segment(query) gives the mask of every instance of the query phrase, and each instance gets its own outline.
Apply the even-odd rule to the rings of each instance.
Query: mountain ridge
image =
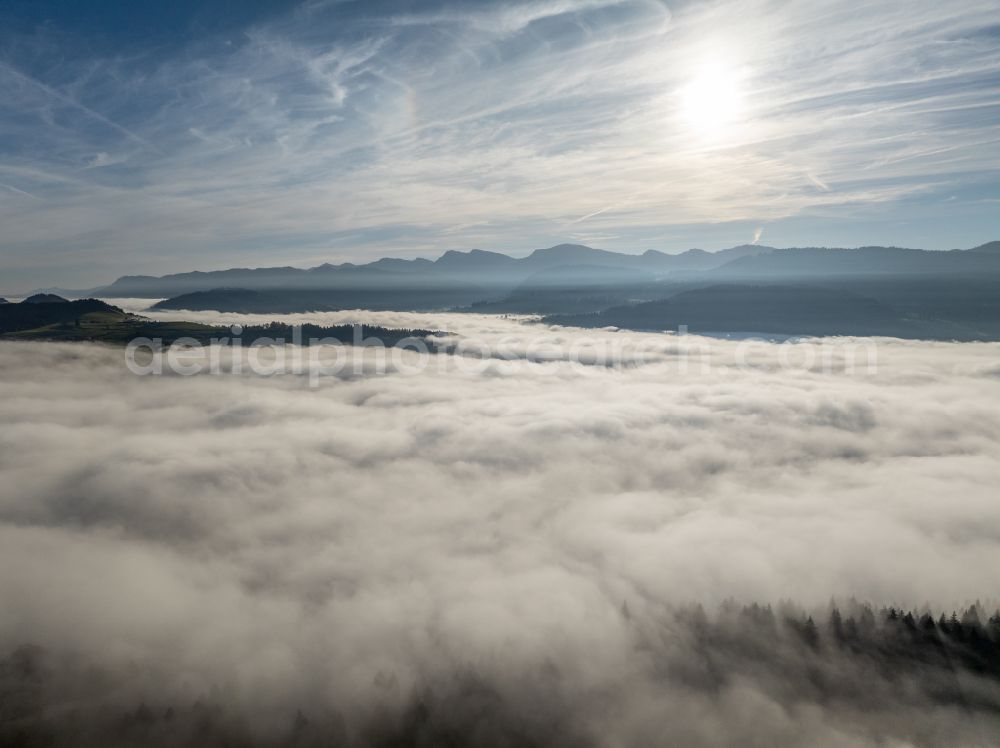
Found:
[[[632,254],[567,243],[536,249],[521,257],[480,249],[446,251],[436,259],[385,257],[364,264],[326,263],[306,269],[291,266],[237,267],[218,270],[199,270],[161,275],[124,275],[105,286],[86,290],[86,296],[166,298],[188,293],[226,288],[261,290],[335,290],[450,289],[473,286],[508,292],[539,273],[547,273],[557,286],[569,284],[581,274],[572,269],[586,267],[595,275],[605,268],[610,276],[622,270],[642,272],[651,283],[701,275],[721,281],[784,278],[898,274],[1000,274],[1000,241],[993,241],[965,250],[938,251],[896,247],[868,246],[852,248],[826,247],[775,247],[745,244],[710,252],[695,248],[671,254],[654,249]],[[566,279],[557,280],[558,268],[565,268]]]
[[[630,305],[615,306],[596,313],[548,315],[543,320],[546,324],[595,328],[611,327],[636,330],[688,332],[696,334],[724,334],[798,336],[851,335],[858,336],[884,336],[914,339],[963,340],[996,340],[999,331],[993,318],[987,328],[967,324],[964,320],[935,318],[931,316],[908,313],[882,301],[847,289],[787,284],[776,285],[719,284],[706,287],[683,291],[667,298]]]
[[[116,297],[143,296],[166,296],[224,288],[328,288],[331,281],[341,282],[346,286],[406,286],[419,279],[434,283],[467,283],[471,281],[495,285],[514,286],[537,271],[559,266],[581,264],[636,269],[652,274],[681,270],[706,269],[728,261],[734,257],[768,252],[774,248],[754,245],[742,245],[713,252],[695,249],[673,254],[650,249],[639,255],[564,243],[534,250],[522,258],[488,250],[474,249],[468,251],[448,250],[435,260],[385,257],[366,264],[344,263],[338,264],[326,263],[310,268],[283,266],[250,268],[240,267],[205,271],[199,270],[161,275],[123,275],[108,285],[87,290],[90,295]],[[484,280],[480,273],[494,274]]]

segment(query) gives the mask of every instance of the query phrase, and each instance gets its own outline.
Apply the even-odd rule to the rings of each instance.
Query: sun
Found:
[[[716,137],[725,132],[742,119],[744,112],[743,74],[739,69],[729,68],[722,65],[708,65],[699,70],[678,92],[681,118],[688,128],[701,136]]]

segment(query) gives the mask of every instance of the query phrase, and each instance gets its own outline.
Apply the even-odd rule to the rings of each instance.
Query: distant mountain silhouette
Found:
[[[892,247],[863,247],[854,249],[832,248],[811,248],[777,249],[765,254],[739,258],[712,270],[714,276],[736,279],[773,278],[780,277],[803,278],[860,275],[929,275],[952,274],[973,276],[984,272],[1000,273],[1000,251],[989,248],[1000,243],[996,242],[972,250],[930,251]]]
[[[649,272],[664,272],[684,270],[701,270],[719,267],[738,258],[768,253],[774,248],[755,245],[744,245],[714,252],[708,252],[698,249],[690,249],[678,254],[669,254],[655,250],[647,250],[642,255],[626,254],[591,248],[583,245],[564,244],[535,251],[521,261],[526,265],[542,268],[569,267],[580,265],[591,267],[602,267],[639,270]]]
[[[986,273],[973,277],[956,274],[900,274],[836,275],[826,280],[777,277],[764,283],[750,281],[711,283],[714,272],[670,281],[651,281],[641,271],[603,266],[550,266],[529,276],[509,294],[490,300],[489,290],[476,286],[431,287],[427,285],[389,289],[269,289],[220,288],[183,294],[155,305],[154,310],[213,310],[261,314],[358,308],[381,309],[440,309],[449,307],[481,312],[544,313],[546,323],[586,327],[615,327],[642,330],[678,330],[683,326],[692,333],[740,333],[774,335],[870,335],[949,340],[1000,340],[1000,275]],[[124,335],[152,332],[169,337],[200,331],[184,323],[155,323],[125,314],[121,309],[95,299],[68,301],[52,295],[37,295],[22,302],[0,304],[0,335],[47,339],[119,341]]]
[[[127,313],[117,307],[96,299],[72,301],[8,304],[0,305],[0,338],[7,340],[34,341],[93,341],[111,344],[125,344],[137,338],[157,339],[165,346],[180,339],[193,340],[205,344],[232,335],[230,328],[187,321],[155,321],[138,315]],[[442,335],[439,331],[416,329],[396,329],[367,325],[341,325],[326,327],[314,324],[306,324],[296,331],[288,323],[272,322],[265,325],[246,325],[239,337],[247,346],[259,340],[292,342],[297,339],[308,345],[312,341],[335,339],[346,344],[376,340],[389,347],[411,339]]]
[[[594,265],[612,267],[619,267],[642,264],[644,255],[627,255],[576,244],[562,244],[551,247],[535,250],[527,257],[517,262],[534,269],[549,268],[559,266],[571,266],[577,264]]]
[[[969,250],[971,252],[989,252],[1000,253],[1000,241],[994,241],[975,247]]]
[[[230,288],[221,288],[205,291],[198,291],[182,295],[154,304],[151,310],[174,310],[181,309],[194,311],[219,310],[236,313],[284,313],[304,311],[330,311],[336,308],[323,301],[310,301],[301,297],[310,292],[299,292],[289,299],[279,292],[256,291],[248,289]]]
[[[64,323],[72,322],[87,314],[99,312],[105,312],[124,316],[123,310],[96,299],[69,301],[52,297],[48,299],[38,299],[38,295],[26,299],[20,303],[8,303],[0,306],[0,334]]]
[[[817,286],[724,284],[684,291],[666,299],[610,308],[598,313],[579,315],[555,315],[544,318],[546,323],[586,327],[615,327],[642,330],[679,330],[682,326],[692,333],[753,333],[773,335],[808,336],[843,335],[972,340],[996,338],[996,331],[992,334],[945,319],[923,319],[909,316],[875,299],[844,290]]]
[[[661,298],[669,292],[670,286],[638,270],[590,265],[553,266],[531,275],[501,298],[478,301],[470,306],[468,310],[480,313],[518,313],[531,314],[584,313],[598,311],[613,306]]]
[[[371,269],[411,273],[425,271],[434,264],[429,260],[422,258],[418,258],[414,260],[409,260],[394,258],[383,258],[363,266]],[[331,268],[335,268],[338,266],[326,266]]]
[[[60,303],[64,303],[68,301],[66,299],[54,294],[44,293],[37,293],[26,298],[20,303],[27,304],[37,304]]]
[[[564,287],[583,288],[591,287],[632,286],[650,282],[648,274],[639,270],[622,267],[582,264],[574,265],[548,267],[527,277],[515,290],[547,289]]]
[[[7,304],[12,303],[5,298],[0,297],[0,304]]]
[[[323,290],[328,291],[364,290],[385,293],[401,289],[451,289],[474,286],[484,290],[482,301],[498,294],[500,298],[543,270],[553,287],[565,288],[584,275],[597,276],[596,268],[632,271],[642,274],[644,282],[674,281],[704,276],[705,280],[758,282],[780,278],[800,279],[879,275],[976,276],[984,273],[1000,275],[1000,242],[992,242],[967,250],[933,251],[893,247],[829,248],[814,247],[779,249],[755,245],[743,245],[711,253],[695,248],[673,255],[650,249],[641,254],[626,254],[575,244],[563,244],[536,250],[521,258],[478,249],[467,252],[448,251],[436,260],[385,258],[366,264],[325,264],[308,269],[290,267],[242,268],[205,272],[199,271],[161,276],[123,276],[111,284],[93,291],[93,295],[108,297],[165,297],[224,288],[239,288],[261,291]],[[450,298],[428,308],[454,305]]]
[[[311,312],[355,308],[378,310],[463,310],[490,313],[558,314],[560,323],[662,329],[681,324],[694,331],[790,334],[845,334],[968,339],[1000,339],[1000,240],[966,250],[932,251],[894,247],[827,248],[813,247],[779,249],[756,245],[742,245],[715,252],[692,249],[674,255],[650,249],[640,254],[626,254],[575,244],[560,244],[517,257],[485,250],[447,251],[436,260],[385,258],[366,264],[325,264],[308,269],[290,267],[246,268],[155,276],[124,276],[96,293],[104,297],[165,297],[155,308],[261,313]]]
[[[506,270],[516,265],[518,260],[504,254],[476,249],[466,252],[461,252],[453,250],[448,251],[430,265],[433,271],[451,272],[455,271],[464,272],[474,271],[479,272],[501,270]]]
[[[420,258],[412,260],[385,258],[366,264],[324,264],[307,270],[292,267],[244,268],[205,272],[199,271],[161,276],[123,276],[110,285],[96,290],[95,295],[107,297],[169,297],[187,293],[225,288],[242,288],[256,290],[313,290],[446,288],[471,285],[508,291],[539,271],[580,266],[628,269],[644,273],[649,281],[674,272],[709,270],[741,257],[769,252],[772,248],[747,245],[713,253],[695,249],[674,255],[651,250],[639,255],[619,253],[573,244],[563,244],[534,251],[526,257],[516,258],[500,253],[476,249],[468,252],[448,251],[435,261]]]
[[[324,289],[305,288],[275,289],[218,288],[181,294],[156,303],[152,308],[158,310],[210,310],[230,312],[271,314],[305,312],[317,312],[361,308],[373,310],[442,310],[470,305],[488,295],[489,291],[478,286],[464,285],[431,286],[426,284],[415,284],[411,286],[400,285],[381,287],[355,287]]]

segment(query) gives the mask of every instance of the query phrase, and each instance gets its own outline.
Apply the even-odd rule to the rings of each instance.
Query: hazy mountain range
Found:
[[[889,304],[879,298],[880,294],[862,295],[849,288],[773,283],[766,285],[722,284],[682,291],[663,299],[612,307],[599,312],[571,315],[552,315],[544,319],[548,323],[582,327],[615,327],[631,329],[685,331],[693,333],[748,333],[773,336],[823,336],[834,335],[883,336],[924,339],[970,340],[995,339],[1000,333],[1000,303],[994,303],[989,314],[964,314],[957,308],[943,314],[928,313],[927,303],[920,303],[919,288],[913,288],[911,303],[901,306]],[[972,303],[970,311],[974,312],[983,305]]]
[[[739,259],[773,251],[770,247],[746,245],[716,252],[692,249],[676,255],[650,250],[640,254],[618,253],[579,245],[563,244],[537,250],[520,259],[499,253],[476,249],[466,252],[448,251],[436,260],[384,258],[365,264],[325,264],[306,269],[291,267],[240,268],[206,272],[196,271],[160,276],[129,275],[121,277],[109,285],[87,290],[85,294],[115,297],[162,297],[223,287],[239,287],[259,290],[270,289],[401,288],[471,286],[487,287],[510,286],[521,282],[540,272],[550,272],[558,268],[565,269],[568,282],[577,283],[587,276],[598,279],[609,270],[633,271],[637,278],[658,277],[676,272],[709,270]],[[554,273],[552,279],[561,283],[562,274]]]
[[[653,250],[630,255],[567,243],[539,250],[520,258],[483,250],[449,251],[436,260],[384,258],[367,264],[325,264],[312,268],[278,267],[178,273],[164,276],[124,276],[105,287],[69,294],[78,296],[163,298],[155,308],[255,313],[287,313],[362,308],[377,310],[456,310],[547,315],[548,322],[584,326],[612,326],[654,330],[686,327],[693,332],[754,332],[778,335],[843,334],[974,340],[1000,338],[1000,240],[964,250],[938,251],[889,247],[779,249],[756,245],[743,245],[716,252],[693,249],[674,255]]]
[[[829,248],[776,248],[758,245],[742,245],[714,252],[692,249],[673,255],[650,249],[641,254],[625,254],[568,243],[533,251],[528,256],[517,258],[500,253],[476,249],[466,252],[448,251],[436,260],[384,258],[365,264],[325,264],[306,269],[291,267],[237,268],[214,271],[193,271],[160,276],[126,275],[105,286],[84,290],[44,289],[66,295],[94,295],[110,297],[167,297],[184,293],[234,287],[253,289],[321,289],[473,285],[487,287],[516,285],[533,278],[541,285],[583,285],[608,282],[627,283],[710,273],[717,277],[808,277],[818,274],[955,274],[1000,273],[1000,240],[967,250],[931,251],[893,247]]]

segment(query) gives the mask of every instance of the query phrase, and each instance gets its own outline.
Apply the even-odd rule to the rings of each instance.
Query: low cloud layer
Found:
[[[757,343],[737,367],[734,341],[695,339],[711,355],[712,367],[677,367],[676,341],[667,336],[546,328],[492,317],[366,313],[365,321],[456,331],[466,345],[506,342],[507,358],[469,369],[450,356],[420,373],[329,377],[313,388],[304,376],[135,376],[126,370],[121,349],[84,345],[0,343],[0,644],[5,652],[28,642],[108,670],[114,704],[224,702],[231,714],[246,714],[262,735],[301,709],[309,720],[335,711],[344,734],[357,739],[359,727],[413,718],[414,695],[429,687],[468,706],[469,678],[486,684],[525,735],[576,744],[643,745],[669,734],[686,745],[775,744],[869,745],[887,737],[927,745],[945,738],[907,725],[902,705],[882,721],[820,703],[803,704],[743,676],[705,692],[675,674],[692,650],[676,611],[700,604],[711,614],[725,600],[795,603],[807,611],[825,611],[831,597],[942,611],[997,598],[1000,514],[994,487],[1000,467],[1000,346],[879,340],[876,373],[778,364],[781,345]],[[604,340],[653,342],[654,352],[638,361],[600,365],[525,360],[517,351]],[[963,725],[962,707],[945,706],[934,725]],[[803,362],[809,341],[785,347],[787,360]],[[667,674],[650,670],[649,652],[672,664]],[[347,321],[352,313],[310,316],[315,322]],[[972,745],[982,721],[961,728]]]

